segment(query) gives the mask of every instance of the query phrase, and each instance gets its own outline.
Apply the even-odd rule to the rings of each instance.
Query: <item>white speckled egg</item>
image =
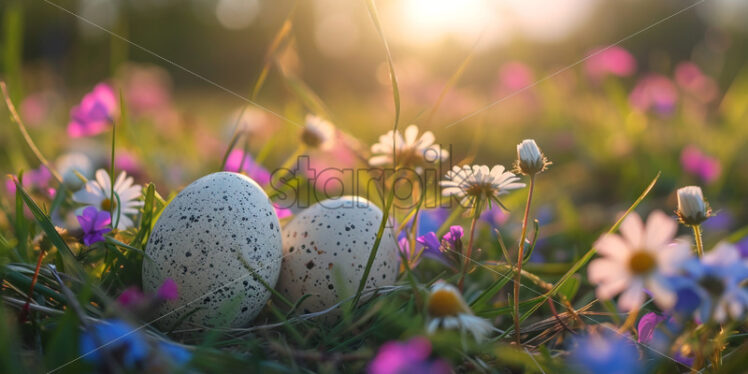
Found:
[[[257,183],[240,173],[219,172],[202,177],[182,190],[164,210],[154,227],[146,247],[147,256],[143,262],[143,287],[146,292],[155,292],[167,277],[177,282],[179,299],[162,303],[157,316],[165,316],[157,322],[162,326],[170,326],[184,316],[183,323],[188,325],[241,327],[249,323],[260,312],[271,294],[250,272],[248,265],[271,286],[275,285],[280,271],[282,246],[279,220],[268,197]]]
[[[334,305],[343,298],[354,294],[363,275],[382,217],[382,211],[375,205],[362,197],[347,196],[337,199],[326,200],[312,206],[295,216],[283,229],[283,264],[281,274],[276,289],[293,302],[297,302],[304,294],[311,294],[300,306],[300,311],[305,313],[321,311]],[[393,285],[399,271],[399,256],[396,242],[392,234],[391,228],[386,228],[366,284],[365,289]]]

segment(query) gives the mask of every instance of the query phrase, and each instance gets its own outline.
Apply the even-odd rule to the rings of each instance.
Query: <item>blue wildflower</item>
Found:
[[[83,359],[88,362],[100,366],[104,364],[107,357],[115,358],[126,369],[132,369],[140,367],[149,354],[148,344],[144,337],[136,330],[126,322],[119,320],[106,320],[93,326],[81,335],[79,343],[79,349]]]
[[[748,306],[748,289],[740,284],[748,278],[748,265],[742,261],[739,251],[734,245],[724,242],[717,245],[713,250],[706,253],[702,259],[689,261],[685,264],[686,276],[685,280],[681,279],[681,290],[690,288],[700,298],[700,305],[697,312],[697,317],[702,321],[714,320],[721,323],[728,319],[740,320]]]
[[[572,350],[569,358],[571,366],[580,372],[588,374],[634,374],[643,372],[643,366],[639,359],[639,353],[634,343],[629,339],[624,336],[608,332],[600,334],[591,334],[575,339],[576,347]]]

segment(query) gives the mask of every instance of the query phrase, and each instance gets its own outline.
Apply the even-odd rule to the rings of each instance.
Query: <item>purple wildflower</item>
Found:
[[[416,239],[417,243],[421,244],[425,249],[425,251],[436,252],[440,252],[440,242],[434,232],[430,232]]]
[[[367,369],[368,374],[420,374],[433,373],[431,374],[452,373],[451,369],[448,363],[441,359],[429,359],[431,352],[431,345],[428,339],[421,337],[415,337],[406,342],[391,341],[386,343],[381,346],[375,358],[372,360]]]
[[[492,206],[491,208],[483,211],[480,216],[480,220],[484,221],[492,227],[497,227],[502,226],[508,221],[509,217],[509,213],[505,211],[497,204]]]
[[[246,155],[241,149],[234,149],[228,156],[224,170],[232,172],[244,172],[252,179],[261,185],[267,185],[270,181],[270,173],[263,167],[255,162],[253,158],[247,153]]]
[[[740,254],[741,258],[745,259],[748,258],[748,236],[746,236],[735,244]]]
[[[450,265],[444,254],[441,249],[441,244],[434,232],[429,232],[427,234],[417,238],[416,241],[422,248],[419,257],[424,256],[440,262],[446,265]]]
[[[95,135],[105,131],[113,122],[117,114],[117,100],[113,89],[109,84],[103,83],[98,83],[92,91],[84,96],[79,105],[74,107],[71,111],[71,119],[68,125],[67,131],[70,137],[76,138]]]
[[[78,221],[84,233],[83,241],[86,247],[98,242],[104,241],[103,235],[111,231],[111,217],[109,212],[104,211],[100,211],[90,205],[84,209],[81,215],[77,216]]]

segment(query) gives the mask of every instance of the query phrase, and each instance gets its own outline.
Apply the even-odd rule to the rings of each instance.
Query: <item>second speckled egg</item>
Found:
[[[321,311],[335,305],[344,297],[354,293],[360,282],[382,218],[382,211],[371,202],[361,197],[353,196],[346,196],[341,198],[322,201],[299,213],[282,229],[283,251],[284,255],[280,277],[276,289],[294,303],[306,294],[310,295],[300,306],[300,311],[305,313]],[[365,289],[394,285],[399,269],[399,256],[396,242],[393,236],[391,228],[386,228],[367,281]]]

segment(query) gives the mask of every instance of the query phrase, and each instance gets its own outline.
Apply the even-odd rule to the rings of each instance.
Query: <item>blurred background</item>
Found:
[[[467,159],[480,163],[510,165],[515,156],[515,145],[524,138],[535,138],[555,165],[540,179],[540,200],[549,233],[567,232],[563,241],[573,243],[573,233],[609,226],[618,212],[630,204],[659,171],[661,179],[642,209],[675,210],[675,188],[691,184],[701,185],[718,214],[712,234],[739,229],[746,223],[745,199],[748,182],[748,158],[744,151],[748,137],[748,2],[737,0],[684,1],[680,0],[401,0],[376,2],[382,29],[391,50],[402,103],[401,128],[411,122],[434,132],[438,143],[451,148],[453,164]],[[51,160],[71,151],[84,151],[102,166],[107,163],[110,135],[71,140],[65,133],[72,107],[99,82],[108,82],[124,96],[129,120],[118,141],[118,167],[135,175],[138,182],[154,181],[163,195],[219,167],[238,118],[254,129],[247,149],[269,169],[279,167],[298,144],[298,128],[281,117],[300,123],[309,111],[327,117],[340,129],[358,140],[364,151],[393,125],[394,108],[384,46],[363,0],[127,0],[4,0],[0,6],[2,14],[2,76],[33,138]],[[2,106],[0,110],[0,172],[6,174],[40,167]],[[345,158],[335,153],[320,158],[332,164]]]

